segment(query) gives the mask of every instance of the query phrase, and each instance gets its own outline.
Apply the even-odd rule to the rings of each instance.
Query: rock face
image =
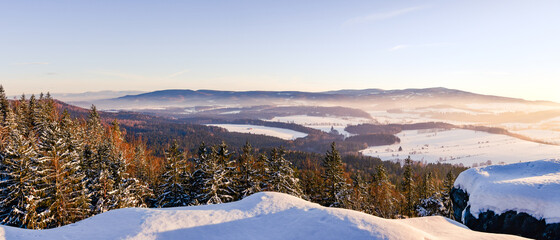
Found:
[[[501,233],[512,234],[525,237],[537,239],[560,239],[560,223],[548,224],[542,219],[538,219],[526,213],[513,211],[507,211],[501,214],[495,214],[495,212],[490,210],[480,213],[477,219],[472,215],[468,204],[469,198],[468,193],[458,188],[453,188],[451,192],[455,219],[463,223],[472,230],[495,233]]]

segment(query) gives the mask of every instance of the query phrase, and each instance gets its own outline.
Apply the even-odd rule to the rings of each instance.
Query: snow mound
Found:
[[[547,224],[560,222],[560,159],[555,160],[551,159],[505,165],[498,165],[469,169],[461,173],[457,178],[453,187],[461,189],[469,194],[469,199],[470,211],[473,216],[478,218],[479,214],[488,210],[494,211],[497,215],[510,210],[526,213],[538,219],[545,219]]]
[[[132,208],[110,211],[70,225],[50,230],[27,230],[4,226],[0,226],[0,239],[177,239],[327,239],[480,239],[523,239],[509,235],[490,234],[472,231],[457,222],[441,217],[429,217],[400,220],[388,220],[350,210],[323,207],[286,194],[267,192],[255,194],[240,201],[226,204],[162,209],[150,209]]]

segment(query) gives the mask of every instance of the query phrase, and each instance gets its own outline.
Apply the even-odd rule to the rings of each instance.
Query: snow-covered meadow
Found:
[[[302,138],[307,136],[308,134],[292,130],[280,128],[263,126],[253,125],[229,124],[208,124],[208,126],[214,126],[224,128],[231,132],[248,133],[252,134],[265,135],[269,136],[276,137],[286,140],[293,140],[298,138]]]
[[[433,163],[442,162],[440,163],[462,164],[467,167],[495,164],[511,163],[531,161],[542,159],[556,158],[560,157],[560,146],[541,144],[523,140],[509,136],[470,130],[456,129],[451,130],[429,129],[427,130],[414,130],[404,131],[396,135],[401,139],[401,143],[392,145],[371,147],[361,151],[363,155],[378,157],[384,160],[402,160],[409,156],[412,160]],[[398,151],[401,146],[403,151]]]
[[[512,132],[528,137],[534,139],[560,145],[560,131],[547,130],[531,129],[524,129],[526,130],[522,130],[512,131]]]
[[[295,115],[289,116],[275,117],[267,121],[281,122],[288,123],[293,123],[307,127],[317,129],[326,132],[330,132],[332,128],[337,131],[341,134],[347,137],[353,135],[343,130],[349,125],[356,125],[366,123],[374,123],[374,121],[370,119],[353,117],[325,117],[302,115]]]
[[[516,236],[478,232],[470,230],[463,225],[452,220],[441,217],[427,217],[398,220],[389,220],[350,210],[335,208],[327,208],[286,194],[266,192],[252,195],[240,201],[225,204],[161,209],[152,209],[132,208],[113,210],[70,225],[48,230],[30,230],[4,226],[0,226],[0,239],[41,240],[77,239],[85,240],[92,239],[140,239],[144,240],[157,239],[273,239],[418,239],[476,239],[480,240],[491,239],[525,239]]]

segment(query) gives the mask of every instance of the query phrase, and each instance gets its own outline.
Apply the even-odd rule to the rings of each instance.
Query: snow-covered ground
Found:
[[[547,224],[560,222],[560,159],[555,160],[545,160],[505,165],[488,166],[483,168],[471,168],[461,173],[456,180],[454,186],[464,190],[469,194],[469,203],[471,212],[476,218],[482,212],[489,210],[493,210],[497,215],[512,209],[518,212],[524,212],[538,219],[545,219]]]
[[[513,132],[530,138],[547,142],[556,144],[560,144],[560,131],[545,130],[531,129],[527,129],[525,130],[511,131]]]
[[[401,139],[401,144],[371,147],[361,151],[365,155],[378,157],[384,160],[402,160],[409,156],[414,160],[432,163],[443,162],[441,163],[462,164],[467,167],[494,164],[511,163],[531,161],[542,159],[556,158],[560,157],[560,146],[541,144],[523,140],[508,136],[477,131],[459,129],[445,130],[430,129],[428,130],[416,130],[404,131],[396,135]],[[402,147],[402,151],[398,151],[399,147]]]
[[[43,240],[76,239],[86,240],[91,239],[235,239],[357,239],[433,239],[475,239],[479,240],[492,239],[523,239],[523,238],[509,235],[493,234],[472,231],[457,222],[441,217],[427,217],[402,220],[389,220],[350,210],[323,207],[286,194],[266,192],[255,194],[238,202],[216,205],[162,209],[151,209],[131,208],[110,211],[73,224],[50,230],[29,230],[0,226],[0,239]]]
[[[308,136],[304,133],[288,129],[279,128],[263,126],[253,125],[229,124],[207,124],[210,126],[215,126],[219,127],[224,128],[231,132],[247,133],[263,135],[271,136],[280,138],[286,140],[291,140]]]
[[[408,110],[405,112],[400,113],[383,111],[367,111],[378,123],[385,124],[409,124],[429,122],[444,122],[452,124],[463,125],[467,125],[478,124],[474,122],[462,121],[443,120],[438,118],[433,118],[428,110],[430,109],[424,109],[420,110]],[[452,112],[448,109],[444,111]]]
[[[371,119],[352,117],[324,117],[301,115],[293,115],[289,116],[275,117],[268,121],[282,122],[289,123],[293,123],[311,128],[317,129],[326,132],[330,132],[332,128],[338,131],[338,132],[346,137],[353,136],[344,130],[348,125],[356,125],[366,123],[375,123]]]

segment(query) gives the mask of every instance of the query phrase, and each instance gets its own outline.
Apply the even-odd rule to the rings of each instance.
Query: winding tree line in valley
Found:
[[[394,163],[382,162],[378,159],[353,155],[341,157],[337,145],[333,142],[324,155],[294,151],[287,151],[280,147],[255,149],[247,142],[240,148],[231,149],[223,142],[216,144],[199,144],[195,151],[178,141],[159,143],[163,150],[161,157],[146,147],[145,141],[132,137],[123,130],[117,120],[107,123],[101,119],[93,105],[86,119],[73,119],[67,111],[59,112],[57,104],[48,94],[26,99],[24,95],[18,100],[8,101],[0,85],[0,220],[2,224],[33,229],[53,228],[71,223],[113,209],[128,207],[167,207],[212,204],[235,201],[260,191],[274,191],[286,193],[328,206],[352,209],[388,218],[431,215],[451,216],[448,193],[455,175],[463,169],[449,165],[424,165],[407,161],[404,167]]]

